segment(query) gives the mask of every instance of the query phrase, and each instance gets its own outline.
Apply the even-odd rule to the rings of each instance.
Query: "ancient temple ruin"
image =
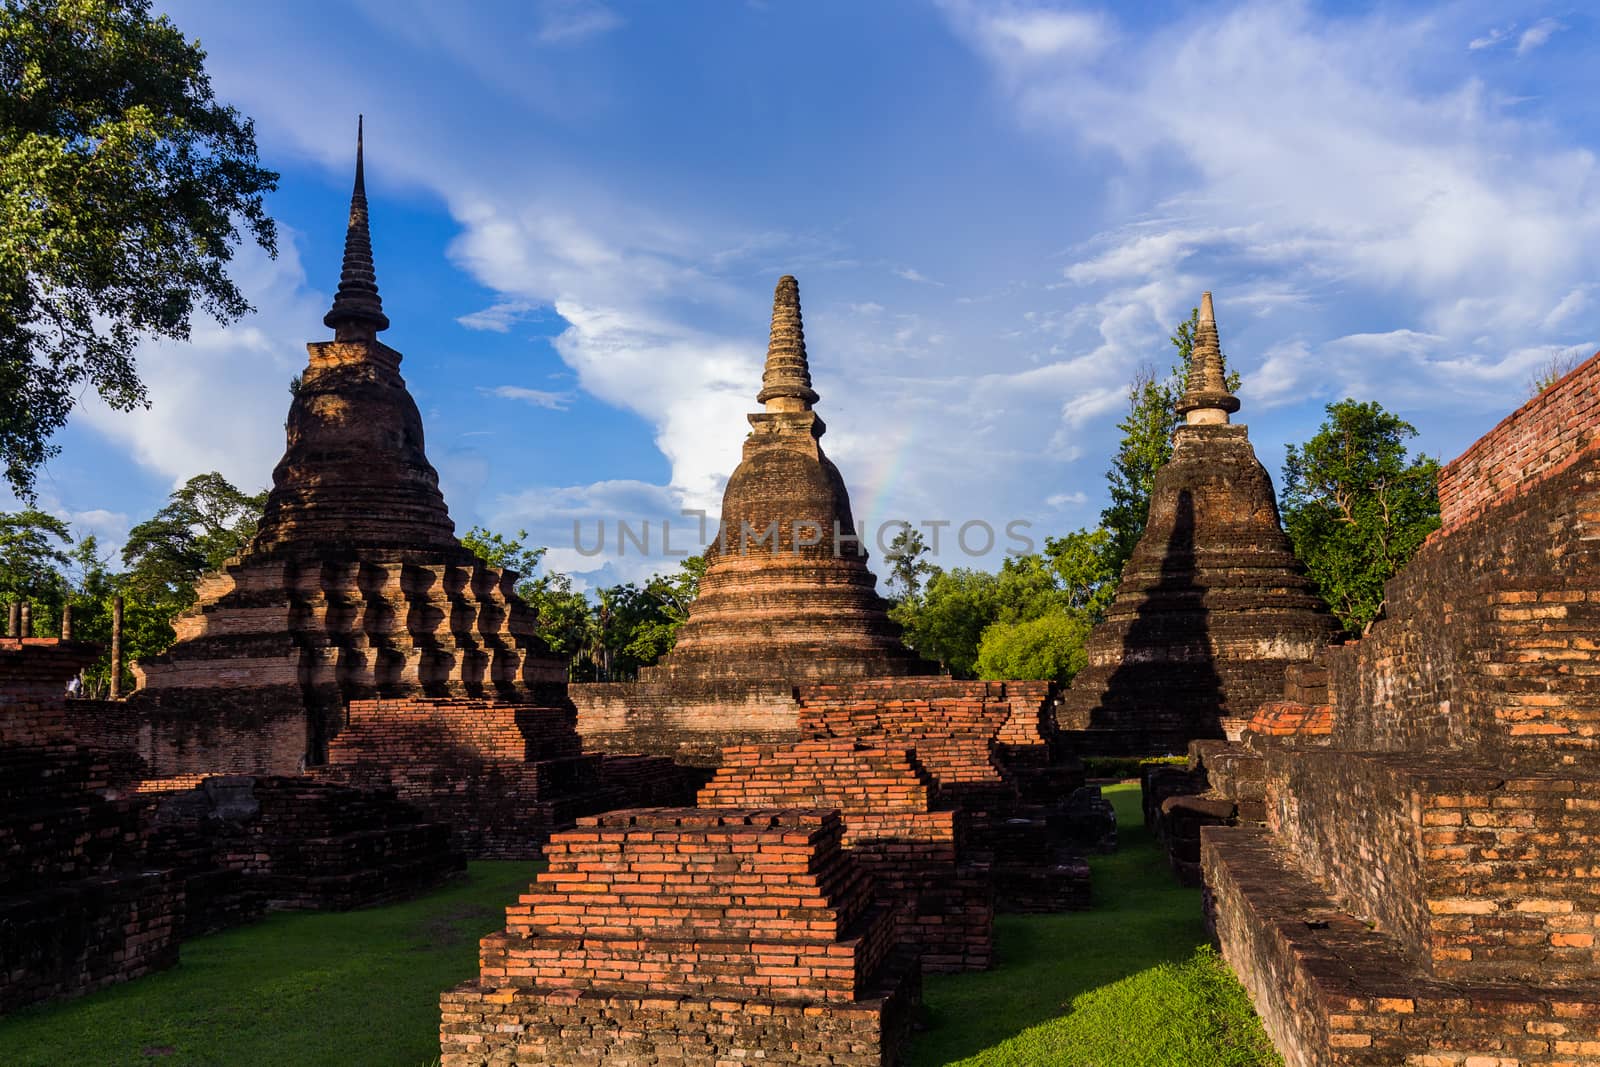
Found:
[[[1187,386],[1176,410],[1186,419],[1175,434],[1172,458],[1156,473],[1145,531],[1125,567],[1115,600],[1087,643],[1088,662],[1061,703],[1057,719],[1080,752],[1111,755],[1150,755],[1183,751],[1190,740],[1234,735],[1258,705],[1280,691],[1287,666],[1310,660],[1337,635],[1337,624],[1313,589],[1282,528],[1270,476],[1256,458],[1244,425],[1229,423],[1240,402],[1227,388],[1211,294],[1202,297]]]
[[[836,810],[657,809],[615,811],[585,820],[550,843],[550,866],[508,912],[506,928],[481,940],[479,977],[442,994],[441,1042],[443,1067],[481,1067],[486,1064],[735,1063],[877,1067],[898,1062],[921,988],[916,963],[894,950],[894,917],[874,899],[866,872],[843,846],[845,826]]]
[[[1243,747],[1253,758],[1265,825],[1210,826],[1200,832],[1208,901],[1220,943],[1290,1067],[1371,1067],[1392,1064],[1548,1066],[1600,1061],[1600,764],[1600,363],[1599,354],[1519,409],[1440,473],[1441,528],[1385,588],[1385,614],[1361,640],[1330,649],[1316,678],[1298,678],[1252,722]]]
[[[765,370],[744,452],[724,491],[720,534],[706,550],[707,570],[672,651],[657,665],[641,670],[639,684],[573,686],[572,696],[580,711],[579,727],[589,745],[661,752],[690,763],[711,764],[723,743],[797,740],[794,685],[847,679],[931,673],[935,668],[907,649],[868,568],[843,479],[820,445],[826,426],[812,407],[819,398],[811,382],[796,279],[785,275],[776,287]]]
[[[178,641],[169,651],[134,668],[141,684],[126,709],[127,741],[161,774],[228,771],[285,773],[321,762],[351,700],[385,697],[495,697],[512,700],[559,699],[566,668],[536,637],[534,613],[513,593],[514,575],[487,567],[459,542],[425,450],[421,416],[399,372],[401,354],[376,339],[389,326],[375,280],[359,134],[341,283],[324,323],[335,332],[332,341],[313,342],[288,414],[286,451],[275,469],[265,514],[249,547],[199,584],[199,602],[175,622]]]

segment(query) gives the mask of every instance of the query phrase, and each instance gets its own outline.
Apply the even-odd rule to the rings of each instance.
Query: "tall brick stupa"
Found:
[[[1115,755],[1182,753],[1190,740],[1235,736],[1260,703],[1281,694],[1287,667],[1311,660],[1338,633],[1338,625],[1316,593],[1282,529],[1271,478],[1256,457],[1243,424],[1229,423],[1240,404],[1227,385],[1210,292],[1203,295],[1189,373],[1177,410],[1185,419],[1175,433],[1172,457],[1156,474],[1144,533],[1124,569],[1115,600],[1088,640],[1088,662],[1059,706],[1056,720],[1083,753]]]
[[[720,536],[706,549],[707,569],[673,650],[659,665],[641,670],[641,681],[710,684],[778,680],[790,684],[927,672],[930,668],[902,644],[900,627],[889,619],[857,531],[844,481],[819,444],[826,427],[812,407],[818,399],[810,375],[796,278],[786,275],[777,283],[762,387],[756,398],[765,410],[748,416],[752,429],[745,442],[742,461],[730,476],[723,498]]]
[[[523,700],[559,696],[567,674],[535,634],[536,615],[513,592],[515,575],[486,567],[458,539],[425,449],[422,418],[398,370],[402,355],[376,338],[388,326],[375,278],[359,135],[341,281],[324,323],[335,332],[332,340],[308,343],[309,362],[289,408],[286,451],[273,472],[273,486],[256,536],[242,553],[199,583],[199,602],[176,621],[177,642],[168,652],[134,667],[141,685],[129,702],[159,724],[145,754],[162,767],[251,772],[292,772],[303,761],[320,762],[350,700],[406,696],[465,696]]]

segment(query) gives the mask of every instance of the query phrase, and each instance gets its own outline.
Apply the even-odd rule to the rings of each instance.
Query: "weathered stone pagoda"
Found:
[[[720,536],[706,549],[707,569],[672,652],[660,664],[641,670],[641,680],[684,682],[692,685],[777,680],[793,683],[918,673],[924,665],[901,643],[899,626],[889,619],[857,531],[844,480],[819,443],[827,427],[812,407],[818,399],[810,377],[796,278],[784,276],[776,287],[769,345],[758,401],[765,410],[747,416],[753,429],[745,442],[742,461],[729,478],[722,504]]]
[[[380,697],[497,697],[516,701],[560,696],[566,669],[535,636],[535,615],[513,592],[514,575],[488,568],[458,540],[425,449],[421,416],[399,372],[400,353],[376,339],[389,326],[375,280],[359,138],[341,281],[325,321],[335,338],[307,344],[310,360],[289,408],[287,442],[258,532],[246,550],[199,584],[199,602],[176,622],[178,641],[167,653],[134,668],[142,684],[130,702],[143,736],[128,739],[158,772],[289,772],[322,760],[350,700]]]
[[[1145,531],[1123,571],[1116,599],[1087,642],[1088,663],[1064,698],[1056,719],[1081,753],[1141,755],[1183,751],[1190,740],[1234,735],[1258,705],[1281,691],[1286,668],[1308,661],[1336,637],[1337,624],[1313,589],[1282,528],[1270,476],[1256,458],[1244,425],[1229,423],[1240,403],[1227,386],[1211,294],[1203,295],[1187,386],[1177,409],[1186,421],[1176,431],[1172,458],[1156,473]]]
[[[666,752],[689,762],[712,763],[721,744],[798,740],[794,685],[932,672],[936,669],[907,649],[869,570],[843,478],[819,445],[826,426],[812,407],[819,398],[811,382],[796,279],[785,275],[776,287],[768,351],[758,401],[764,409],[748,416],[752,429],[724,492],[720,534],[706,550],[707,568],[673,651],[658,665],[641,670],[639,684],[573,686],[572,696],[580,711],[579,727],[589,745]]]

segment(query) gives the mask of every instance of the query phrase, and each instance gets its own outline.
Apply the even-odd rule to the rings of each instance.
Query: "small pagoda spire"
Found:
[[[340,283],[331,308],[324,319],[325,325],[335,330],[335,341],[374,340],[377,332],[387,329],[390,323],[383,311],[375,277],[368,218],[368,209],[364,186],[363,147],[363,118],[359,116],[355,174]]]
[[[775,293],[768,352],[762,379],[762,388],[756,399],[769,412],[807,412],[819,397],[812,387],[805,345],[797,281],[793,276],[785,275],[778,281]]]
[[[1192,353],[1185,391],[1175,408],[1190,425],[1228,423],[1230,414],[1239,410],[1240,402],[1227,387],[1214,311],[1212,294],[1208,291],[1203,294],[1193,341]]]

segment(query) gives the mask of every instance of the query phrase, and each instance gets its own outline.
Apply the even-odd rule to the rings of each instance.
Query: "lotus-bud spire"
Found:
[[[325,324],[335,330],[335,341],[374,340],[377,332],[387,329],[390,323],[383,310],[376,282],[368,220],[368,209],[364,185],[363,148],[363,119],[359,116],[355,174],[340,283],[331,308],[324,319]]]
[[[1227,424],[1230,414],[1239,410],[1240,403],[1227,386],[1211,292],[1204,292],[1199,310],[1185,390],[1177,406],[1177,412],[1184,416],[1188,424]]]
[[[806,352],[797,281],[793,276],[785,275],[777,284],[774,300],[769,345],[758,401],[770,412],[796,412],[809,410],[819,397],[812,387]]]

